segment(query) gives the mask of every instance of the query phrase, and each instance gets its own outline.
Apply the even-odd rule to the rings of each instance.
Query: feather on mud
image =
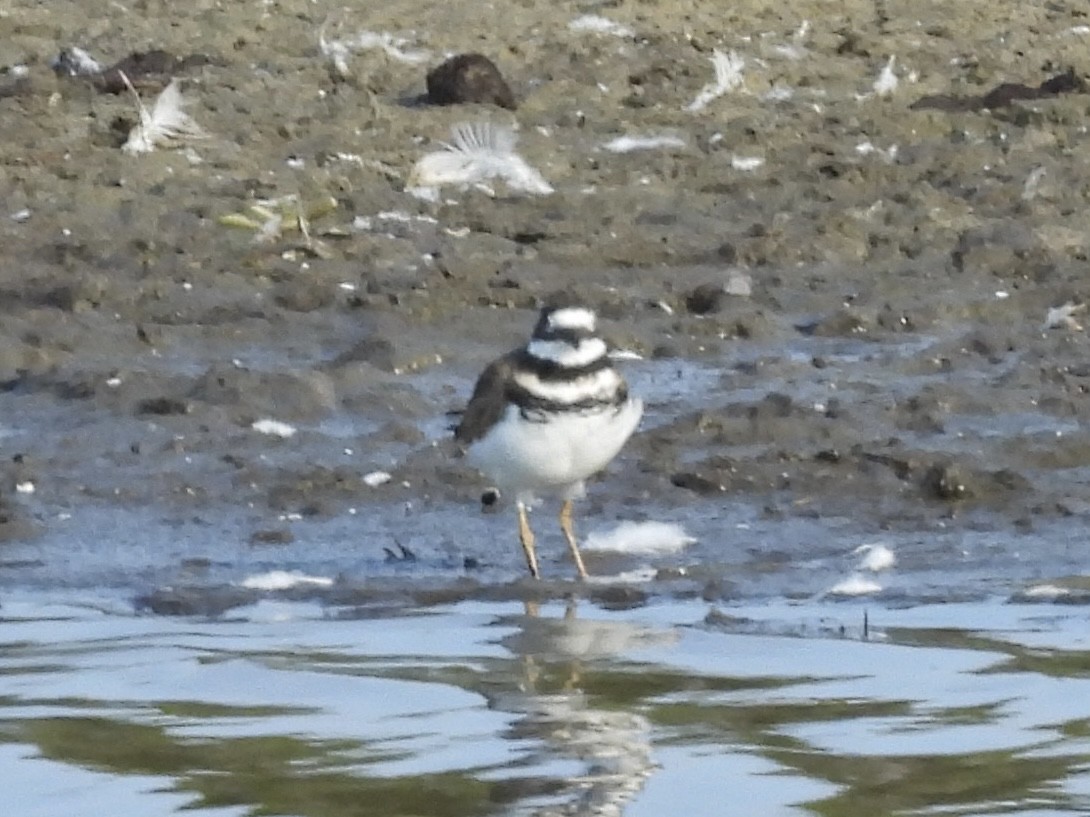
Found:
[[[181,93],[178,80],[173,78],[156,99],[150,111],[145,106],[126,75],[122,74],[122,78],[136,100],[140,121],[130,132],[122,150],[130,154],[150,153],[158,147],[175,147],[189,140],[206,138],[208,134],[184,109],[186,102]]]
[[[511,191],[537,195],[546,195],[555,191],[539,172],[516,152],[517,135],[512,127],[486,122],[472,123],[460,123],[453,126],[451,141],[444,144],[442,149],[428,154],[417,161],[409,174],[408,191],[420,197],[431,198],[430,192],[444,186],[456,185],[464,187],[483,184],[496,179],[503,181]]]

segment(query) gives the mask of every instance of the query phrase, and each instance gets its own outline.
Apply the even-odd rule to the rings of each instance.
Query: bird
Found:
[[[585,480],[607,467],[637,428],[643,413],[643,401],[630,395],[626,381],[614,367],[603,339],[598,336],[596,311],[576,302],[559,302],[543,306],[527,343],[491,361],[480,375],[453,435],[465,450],[467,461],[491,479],[499,490],[514,494],[519,538],[531,577],[540,578],[534,535],[529,523],[528,511],[539,494],[560,497],[559,523],[581,580],[588,576],[573,529],[573,502],[585,493]]]

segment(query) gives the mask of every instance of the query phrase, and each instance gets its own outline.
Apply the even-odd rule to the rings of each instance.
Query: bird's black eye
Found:
[[[489,488],[482,493],[480,501],[483,507],[490,507],[496,504],[501,496],[497,488]]]

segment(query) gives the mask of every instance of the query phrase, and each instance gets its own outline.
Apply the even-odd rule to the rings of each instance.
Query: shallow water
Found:
[[[206,494],[171,504],[142,464],[73,456],[72,469],[23,499],[44,521],[41,537],[6,544],[0,558],[0,764],[13,815],[55,815],[258,814],[310,815],[661,814],[1053,814],[1090,812],[1090,635],[1084,548],[1066,517],[1041,517],[1020,531],[984,514],[979,525],[943,517],[883,530],[845,514],[778,512],[740,492],[709,500],[600,486],[579,517],[585,533],[606,532],[620,519],[676,523],[697,540],[684,548],[622,553],[586,552],[593,581],[577,585],[547,509],[537,520],[545,582],[526,581],[508,518],[476,513],[470,499],[417,489],[307,518],[243,503],[222,467],[217,444],[182,451],[172,467]],[[777,391],[814,410],[831,396],[922,392],[931,375],[897,377],[896,360],[932,341],[903,343],[804,339],[787,348],[746,347],[736,360],[635,362],[626,367],[634,390],[648,398],[645,431],[664,427],[683,413],[758,402]],[[343,411],[284,445],[255,441],[239,448],[272,467],[342,462],[359,469],[360,422]],[[66,428],[124,450],[132,437],[165,431],[68,404],[29,414],[22,403],[14,438],[28,440],[37,426]],[[990,416],[965,410],[946,419],[950,433],[919,445],[971,449],[980,439],[1073,430],[1078,424],[1027,411]],[[434,406],[449,402],[446,379],[424,373],[411,382]],[[253,544],[251,531],[276,526],[293,532],[274,547]],[[428,441],[444,434],[445,418],[438,413],[413,420]],[[896,564],[877,571],[865,565],[866,547],[888,549]],[[394,466],[414,452],[394,440],[381,453]],[[747,376],[741,363],[772,360],[774,376]],[[732,457],[761,446],[742,439],[716,449]],[[111,498],[109,480],[123,487],[149,481],[145,503],[139,489]],[[819,378],[809,362],[819,354],[825,362]],[[428,464],[402,472],[424,480]]]
[[[855,603],[777,603],[725,606],[675,600],[612,613],[585,602],[471,602],[387,612],[271,599],[236,609],[217,621],[135,615],[116,600],[8,594],[0,627],[0,733],[8,813],[22,815],[151,815],[176,813],[326,815],[657,814],[1058,814],[1090,811],[1090,624],[1086,608],[990,603],[927,605],[898,609]]]

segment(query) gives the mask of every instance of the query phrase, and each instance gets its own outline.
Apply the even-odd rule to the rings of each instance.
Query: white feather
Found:
[[[641,150],[664,148],[683,148],[687,145],[684,140],[676,136],[668,135],[655,135],[637,136],[623,135],[606,142],[602,146],[605,150],[615,153],[626,153]]]
[[[634,37],[635,33],[632,29],[622,24],[601,16],[592,14],[585,14],[569,22],[569,29],[574,31],[595,33],[609,35],[624,38]]]
[[[734,155],[731,160],[731,165],[733,169],[745,172],[750,172],[758,169],[765,164],[765,160],[761,157],[746,157]]]
[[[319,31],[319,47],[322,54],[331,61],[339,74],[346,77],[349,75],[348,59],[353,53],[361,51],[380,49],[393,59],[410,64],[421,64],[431,60],[431,53],[425,50],[413,50],[404,48],[410,43],[406,39],[397,37],[385,32],[361,31],[353,38],[326,40],[324,26]]]
[[[408,188],[416,195],[425,194],[431,189],[449,185],[467,186],[480,184],[495,179],[503,180],[510,190],[537,195],[552,194],[553,189],[539,172],[528,164],[515,150],[517,136],[512,128],[487,122],[473,123],[460,123],[453,126],[451,142],[444,144],[443,149],[427,154],[417,162],[410,173]]]
[[[840,596],[858,596],[875,594],[883,589],[882,585],[872,579],[866,577],[859,573],[853,573],[834,585],[825,592],[829,595]]]
[[[182,96],[177,79],[172,79],[156,99],[150,113],[123,72],[122,78],[136,99],[140,121],[130,132],[127,140],[122,148],[127,154],[151,153],[156,147],[173,146],[187,139],[205,138],[207,134],[184,110],[185,101]]]
[[[284,590],[299,586],[310,586],[327,587],[332,586],[334,582],[332,578],[320,576],[312,576],[296,571],[273,570],[266,573],[249,576],[242,581],[242,587],[259,590],[268,591]]]
[[[592,533],[588,536],[582,546],[584,550],[606,551],[635,554],[674,553],[697,541],[683,529],[680,525],[655,521],[636,522],[626,521],[609,531]]]
[[[693,112],[701,110],[714,100],[728,92],[741,86],[744,80],[743,73],[745,61],[742,56],[733,51],[724,53],[715,48],[710,58],[715,72],[715,80],[704,87],[693,101],[686,107],[687,111]]]
[[[873,94],[880,97],[889,96],[898,88],[899,81],[894,69],[896,57],[891,55],[881,71],[873,86]]]
[[[857,569],[874,572],[878,572],[892,568],[896,563],[896,556],[892,549],[882,543],[863,544],[854,550],[852,554],[862,555]]]
[[[254,430],[260,433],[283,438],[290,438],[295,434],[297,429],[293,426],[287,423],[270,418],[263,418],[253,422],[251,426]]]

